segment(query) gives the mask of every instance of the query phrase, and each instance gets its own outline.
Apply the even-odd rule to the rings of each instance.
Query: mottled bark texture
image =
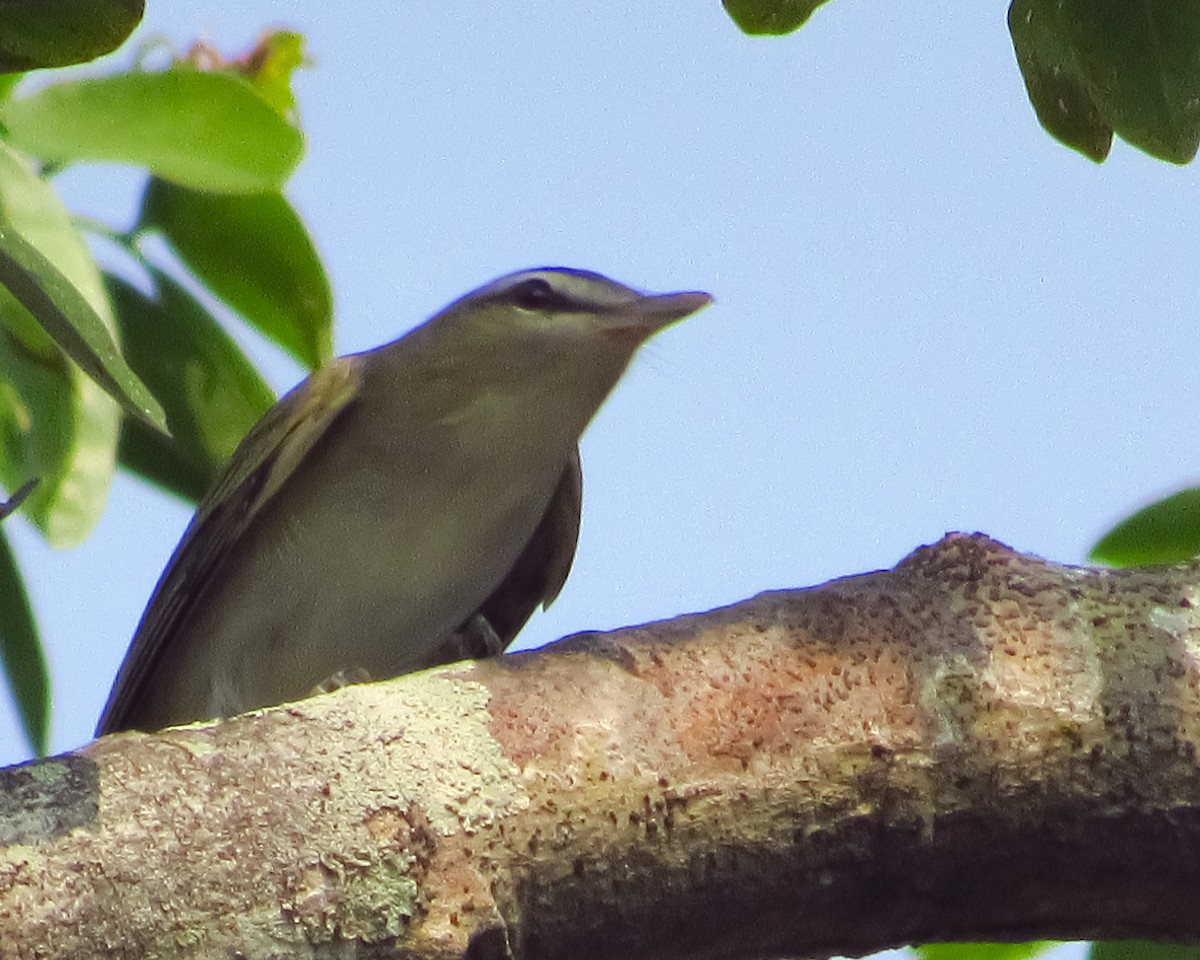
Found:
[[[984,537],[951,536],[889,570],[762,596],[709,613],[607,634],[578,636],[547,649],[346,690],[222,723],[105,738],[66,757],[4,771],[2,785],[20,809],[0,820],[0,950],[3,957],[290,957],[659,958],[817,956],[927,940],[1129,937],[1200,939],[1199,623],[1196,566],[1124,572],[1066,568],[1019,555]]]

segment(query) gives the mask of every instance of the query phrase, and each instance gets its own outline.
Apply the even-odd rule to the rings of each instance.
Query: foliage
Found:
[[[1029,97],[1044,128],[1059,140],[1099,162],[1106,158],[1114,132],[1151,155],[1177,163],[1187,163],[1196,155],[1200,137],[1200,6],[1175,0],[1014,0],[1009,11],[1009,27]]]
[[[1141,509],[1115,526],[1093,547],[1089,557],[1093,561],[1119,567],[1178,563],[1200,555],[1200,488],[1191,488],[1176,493]]]
[[[275,32],[240,59],[227,60],[201,44],[159,71],[136,67],[110,75],[49,82],[27,93],[19,75],[0,78],[0,482],[15,495],[4,512],[20,509],[53,546],[71,546],[84,539],[100,518],[113,470],[119,466],[190,499],[197,499],[241,438],[274,400],[268,385],[192,290],[204,290],[311,370],[331,354],[331,292],[311,239],[281,190],[303,153],[289,77],[302,60],[302,37]],[[60,5],[5,4],[0,26],[19,17],[23,33],[0,33],[0,69],[56,66],[97,56],[123,40],[141,16],[141,2],[111,0],[77,6],[92,19],[67,22]],[[39,754],[46,749],[49,679],[22,578],[6,541],[0,541],[0,657],[30,743]],[[142,199],[128,231],[75,220],[52,188],[54,175],[67,166],[94,161],[123,163],[148,172]],[[99,267],[83,235],[90,230],[115,242],[127,261]],[[162,236],[179,257],[176,263],[154,264],[141,242],[151,232]]]
[[[921,960],[1031,960],[1057,944],[1051,942],[1038,941],[1026,943],[941,943],[924,945],[913,949]]]
[[[723,0],[727,13],[743,31],[749,34],[760,34],[779,35],[792,32],[804,24],[818,7],[828,0]]]
[[[117,49],[140,21],[144,6],[143,0],[56,0],[52,4],[42,0],[7,0],[0,7],[0,71],[20,71],[49,67],[60,67],[85,62]]]
[[[1043,127],[1054,137],[1099,163],[1107,157],[1114,133],[1153,156],[1176,163],[1189,163],[1200,145],[1200,5],[1172,0],[1012,0],[1007,19],[1016,57],[1031,103]],[[801,27],[825,0],[723,0],[726,10],[742,30],[751,34],[787,34]]]
[[[1200,946],[1189,944],[1166,943],[1147,941],[1107,941],[1093,943],[1088,960],[1200,960]]]
[[[1030,960],[1059,945],[1055,942],[1040,941],[1025,943],[943,943],[924,945],[913,949],[921,960]],[[1089,960],[1200,960],[1200,947],[1192,945],[1161,943],[1146,941],[1097,941],[1090,946]]]

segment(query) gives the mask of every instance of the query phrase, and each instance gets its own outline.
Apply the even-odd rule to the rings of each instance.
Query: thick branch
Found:
[[[1196,567],[1120,572],[1067,568],[1020,556],[985,538],[956,536],[916,552],[893,570],[839,580],[811,590],[768,593],[724,610],[607,634],[578,636],[547,649],[347,690],[219,724],[105,738],[69,756],[0,773],[11,799],[21,787],[25,818],[0,820],[0,943],[16,957],[164,956],[384,956],[564,958],[760,957],[858,953],[919,940],[1133,937],[1200,939],[1200,780],[1195,753],[1200,727]]]

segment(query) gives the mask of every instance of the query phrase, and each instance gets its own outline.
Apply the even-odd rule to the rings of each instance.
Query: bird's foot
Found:
[[[458,634],[464,656],[474,659],[496,656],[503,652],[506,645],[483,614],[476,613],[459,629]]]
[[[368,671],[360,667],[338,670],[333,674],[314,686],[309,692],[309,696],[315,696],[320,694],[329,693],[350,685],[371,682],[372,678]]]

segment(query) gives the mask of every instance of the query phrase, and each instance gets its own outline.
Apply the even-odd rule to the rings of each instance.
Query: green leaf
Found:
[[[142,0],[7,0],[0,4],[0,72],[64,66],[90,61],[119,47],[141,20],[144,4]]]
[[[276,31],[264,34],[254,48],[246,55],[234,61],[226,61],[224,66],[247,80],[262,97],[282,116],[290,117],[295,109],[295,98],[291,89],[291,80],[293,72],[305,63],[304,50],[305,37],[301,34],[288,31]]]
[[[1086,79],[1064,34],[1059,18],[1059,0],[1013,0],[1008,13],[1009,27],[1017,59],[1031,103],[1043,128],[1061,142],[1097,162],[1102,162],[1110,152],[1113,130],[1093,100]]]
[[[40,480],[25,509],[53,546],[69,546],[84,540],[103,510],[114,463],[119,413],[116,404],[77,366],[70,363],[25,307],[0,286],[0,480],[12,491],[31,479]],[[33,174],[12,152],[0,144],[0,223],[7,221],[56,264],[94,311],[104,338],[112,339],[105,327],[112,328],[110,309],[94,262],[61,202],[45,181]]]
[[[138,228],[160,230],[185,264],[197,278],[252,325],[310,369],[319,367],[332,356],[332,294],[315,247],[299,217],[282,194],[224,195],[194,191],[155,179],[146,188]]]
[[[1044,128],[1054,136],[1098,162],[1105,158],[1114,131],[1128,142],[1157,157],[1178,163],[1190,162],[1200,145],[1200,5],[1174,0],[1014,0],[1009,10],[1009,27],[1017,57],[1031,101]]]
[[[24,74],[15,73],[0,74],[0,101],[7,99],[20,81],[24,78]]]
[[[274,394],[233,340],[189,293],[161,271],[151,270],[157,293],[153,300],[119,278],[107,276],[111,299],[120,325],[130,363],[162,399],[172,431],[170,438],[157,434],[134,421],[125,422],[118,454],[123,466],[188,499],[198,500],[244,436],[275,400]]]
[[[82,293],[58,269],[53,263],[10,226],[0,225],[0,283],[39,323],[61,349],[127,410],[165,431],[166,424],[162,408],[125,362],[103,321]]]
[[[300,160],[304,140],[300,131],[277,113],[246,81],[228,74],[181,68],[154,73],[131,73],[107,78],[66,82],[50,86],[32,95],[0,104],[0,121],[12,143],[30,154],[55,162],[108,161],[146,167],[157,176],[199,189],[251,193],[279,189]]]
[[[0,659],[27,738],[34,752],[41,757],[47,752],[50,698],[49,674],[32,611],[20,572],[6,537],[0,529]]]
[[[1185,561],[1200,554],[1200,488],[1191,488],[1172,495],[1140,510],[1114,527],[1093,547],[1089,555],[1090,560],[1118,567],[1170,564]]]
[[[948,943],[928,944],[913,949],[923,960],[1028,960],[1058,945],[1051,941],[1033,941],[1024,943]]]
[[[53,347],[45,354],[30,349],[7,329],[0,329],[0,466],[0,477],[8,491],[20,490],[31,480],[39,481],[22,508],[50,541],[62,546],[81,541],[91,529],[102,508],[108,485],[102,469],[96,478],[100,498],[98,506],[87,494],[92,492],[86,456],[82,464],[78,455],[81,445],[79,413],[82,403],[67,359]],[[10,304],[0,304],[0,326],[6,322]],[[115,445],[115,433],[109,455],[111,459]]]
[[[1134,941],[1097,941],[1092,944],[1089,954],[1089,960],[1200,960],[1200,946],[1194,945],[1132,940]]]
[[[118,449],[118,462],[122,468],[141,477],[148,482],[193,504],[199,501],[214,479],[214,474],[209,464],[198,461],[179,445],[136,420],[125,420],[122,425]]]
[[[1097,104],[1115,131],[1127,141],[1154,156],[1177,163],[1189,163],[1200,146],[1200,4],[1176,0],[1061,0],[1061,23]]]
[[[723,0],[726,11],[742,31],[748,34],[786,34],[794,31],[804,24],[815,10],[828,0]]]

